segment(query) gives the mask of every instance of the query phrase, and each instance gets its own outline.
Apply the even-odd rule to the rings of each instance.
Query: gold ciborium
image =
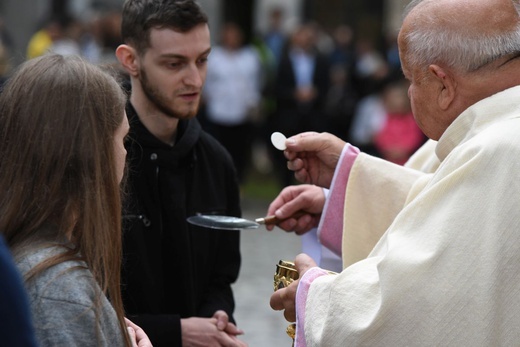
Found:
[[[299,274],[295,267],[294,263],[288,261],[280,260],[276,266],[276,269],[274,277],[274,291],[286,287],[295,280],[299,279]],[[292,323],[287,327],[286,331],[288,335],[292,338],[294,347],[294,343],[296,328],[296,324]]]
[[[299,278],[299,274],[296,268],[294,263],[289,261],[280,260],[276,266],[276,269],[274,277],[274,291],[286,287]],[[296,330],[296,324],[292,323],[287,327],[286,332],[293,340],[293,345],[294,347],[294,342]],[[331,271],[326,270],[329,275],[337,275],[338,273]]]
[[[274,291],[286,287],[295,280],[299,279],[299,274],[295,267],[295,264],[292,262],[280,260],[276,266],[276,271],[274,277]]]

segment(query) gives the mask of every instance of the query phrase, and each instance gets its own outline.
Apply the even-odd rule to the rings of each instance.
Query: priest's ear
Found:
[[[136,50],[132,47],[126,44],[122,44],[117,48],[115,53],[118,60],[127,72],[133,77],[137,77],[139,72],[138,63],[138,56]]]
[[[452,104],[455,98],[456,94],[456,82],[452,77],[446,70],[441,67],[437,65],[429,65],[429,72],[433,78],[433,82],[438,93],[437,98],[437,103],[441,110],[446,111]]]

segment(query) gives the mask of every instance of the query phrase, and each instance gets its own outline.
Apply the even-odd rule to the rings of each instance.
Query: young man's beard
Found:
[[[145,70],[141,68],[139,75],[139,79],[143,92],[150,101],[163,113],[170,118],[185,119],[191,118],[196,115],[200,104],[197,104],[195,108],[191,110],[186,113],[180,113],[170,106],[168,100],[160,92],[160,91],[151,84],[148,79]]]

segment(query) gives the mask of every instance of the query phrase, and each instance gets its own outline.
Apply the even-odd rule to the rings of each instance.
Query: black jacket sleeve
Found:
[[[169,346],[170,347],[182,347],[182,343],[180,317],[176,315],[159,314],[155,315],[142,314],[144,315],[133,315],[127,316],[130,320],[142,328],[150,339],[155,347]]]

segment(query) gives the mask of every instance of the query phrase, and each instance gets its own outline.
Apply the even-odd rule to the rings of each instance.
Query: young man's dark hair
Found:
[[[184,33],[198,25],[208,23],[208,19],[205,13],[203,13],[199,5],[192,0],[162,0],[158,1],[150,0],[127,0],[124,4],[123,9],[121,33],[123,42],[132,45],[141,55],[149,46],[149,34],[151,28],[170,28],[176,31]]]

